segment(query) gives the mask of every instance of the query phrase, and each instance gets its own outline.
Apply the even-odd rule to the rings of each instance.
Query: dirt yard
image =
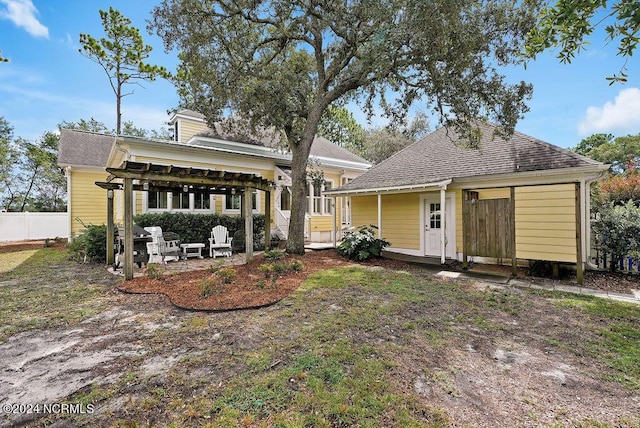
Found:
[[[51,295],[37,308],[19,307],[30,314],[31,324],[22,321],[0,344],[0,406],[72,402],[82,414],[2,413],[0,426],[279,426],[616,426],[640,427],[640,378],[633,355],[640,355],[640,309],[592,299],[522,290],[479,287],[472,281],[442,281],[423,269],[398,262],[353,266],[325,252],[301,260],[309,269],[321,259],[325,270],[309,275],[301,287],[272,306],[251,310],[207,313],[182,310],[172,305],[164,294],[125,294],[116,290],[119,281],[97,266],[78,264],[56,256],[54,265],[28,260],[22,267],[0,276],[0,291],[3,301],[31,286]],[[53,303],[63,288],[69,299],[80,290],[93,290],[74,305],[83,310],[76,316],[61,319]],[[3,308],[0,321],[18,324],[19,316]],[[604,339],[621,331],[611,343]],[[618,338],[626,337],[621,349]]]

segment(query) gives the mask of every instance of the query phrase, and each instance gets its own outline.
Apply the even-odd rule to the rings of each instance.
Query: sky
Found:
[[[152,8],[160,1],[102,0],[0,0],[0,50],[10,63],[0,63],[0,113],[13,127],[15,136],[35,141],[48,131],[54,131],[62,121],[74,122],[93,118],[104,123],[111,129],[115,128],[115,98],[103,68],[79,53],[79,33],[87,33],[98,39],[104,35],[98,10],[113,7],[131,20],[132,25],[140,29],[146,44],[154,47],[148,62],[175,70],[178,61],[176,52],[165,53],[160,38],[147,34],[146,27]],[[528,104],[531,109],[517,125],[516,130],[561,147],[573,147],[586,137],[595,133],[608,133],[618,136],[640,134],[640,54],[627,61],[628,83],[609,85],[605,78],[619,71],[625,61],[616,55],[616,44],[607,44],[602,33],[598,31],[591,40],[591,44],[570,64],[561,64],[553,51],[545,52],[525,67],[510,67],[506,78],[511,82],[527,81],[534,85],[534,94]],[[179,100],[173,85],[162,79],[152,82],[143,82],[142,86],[128,86],[135,92],[123,99],[123,118],[144,129],[160,129],[169,118],[168,110],[177,108]],[[382,118],[374,118],[372,123],[367,123],[365,114],[351,103],[350,108],[358,122],[365,127],[378,126],[385,122]]]

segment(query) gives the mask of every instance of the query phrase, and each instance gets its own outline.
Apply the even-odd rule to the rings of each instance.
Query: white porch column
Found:
[[[382,204],[381,195],[380,192],[377,196],[377,218],[378,224],[377,222],[378,230],[378,238],[382,239],[382,224],[381,220],[382,210]]]
[[[440,188],[440,216],[441,226],[440,230],[441,250],[441,263],[444,265],[446,256],[446,208],[445,210],[446,204],[446,192],[445,188]]]
[[[336,202],[337,200],[336,196],[331,198],[331,202],[333,205],[333,240],[334,248],[337,248],[337,206]]]

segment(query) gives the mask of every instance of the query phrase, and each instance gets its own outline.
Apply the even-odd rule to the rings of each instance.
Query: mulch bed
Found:
[[[230,284],[224,284],[221,279],[209,270],[202,270],[166,275],[159,279],[154,279],[144,276],[123,282],[118,286],[118,290],[129,293],[150,294],[165,294],[175,306],[185,309],[212,311],[223,311],[264,307],[276,303],[296,290],[309,274],[324,269],[352,264],[353,263],[341,257],[333,250],[309,252],[301,256],[287,255],[283,262],[288,264],[293,260],[300,260],[304,266],[302,272],[288,272],[276,279],[275,286],[259,268],[263,263],[273,263],[265,259],[263,254],[257,255],[250,264],[234,266],[235,276]],[[211,294],[207,297],[202,297],[202,283],[208,280],[211,285]]]

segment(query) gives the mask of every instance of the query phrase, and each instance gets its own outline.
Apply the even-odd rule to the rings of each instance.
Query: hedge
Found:
[[[212,228],[217,225],[222,225],[227,227],[230,236],[233,236],[236,231],[244,228],[244,219],[239,216],[234,216],[215,214],[174,213],[166,212],[161,213],[145,213],[134,216],[134,223],[141,227],[146,227],[157,226],[161,227],[163,232],[172,232],[178,234],[182,242],[189,243],[202,243],[208,246],[208,238],[210,237]],[[253,222],[254,238],[256,242],[262,239],[264,235],[264,215],[260,214],[253,214]]]

